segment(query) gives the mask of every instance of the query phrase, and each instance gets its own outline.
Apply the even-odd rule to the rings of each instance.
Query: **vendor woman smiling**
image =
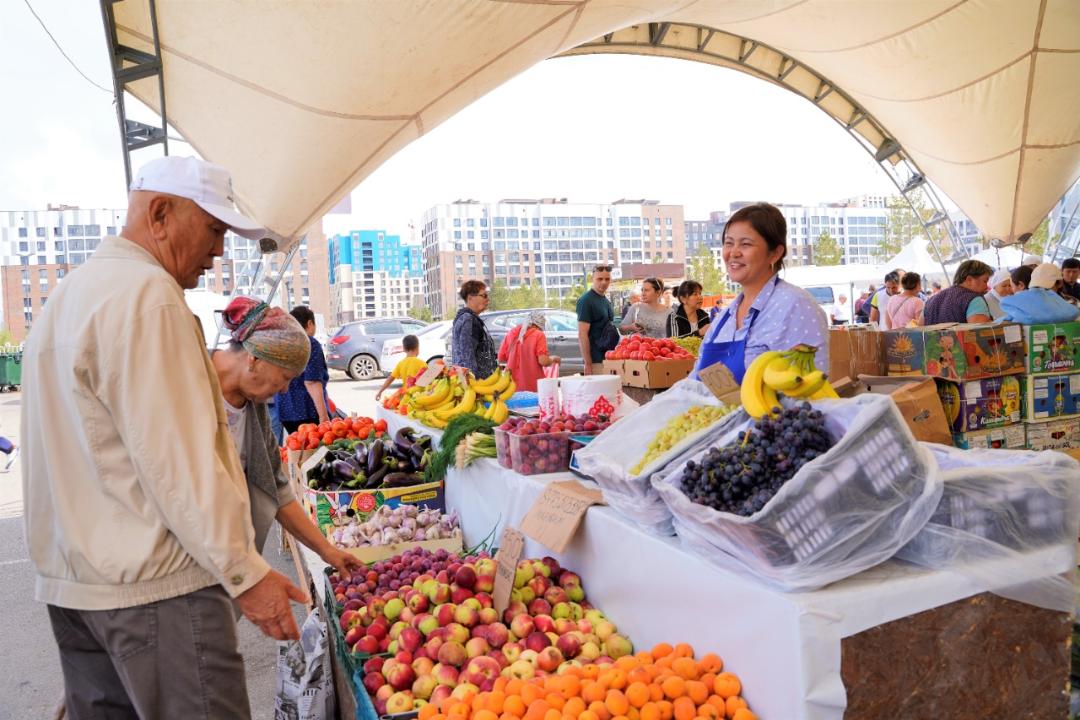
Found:
[[[818,347],[815,362],[817,369],[828,371],[828,331],[825,313],[807,291],[779,278],[786,252],[786,220],[778,208],[766,203],[758,203],[738,209],[725,224],[722,254],[729,279],[741,286],[741,291],[730,306],[717,316],[703,341],[694,373],[717,362],[724,363],[739,383],[752,360],[768,350],[784,351],[800,343]]]

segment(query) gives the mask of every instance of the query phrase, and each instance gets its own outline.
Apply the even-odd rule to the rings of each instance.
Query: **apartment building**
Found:
[[[423,305],[423,273],[420,246],[403,243],[399,235],[388,235],[384,230],[358,230],[345,234],[336,235],[329,241],[329,257],[330,317],[336,326],[361,318],[403,317],[414,307]]]
[[[685,224],[682,205],[666,205],[650,200],[621,199],[607,204],[571,203],[564,199],[541,199],[508,199],[490,204],[468,199],[435,206],[423,213],[420,230],[423,256],[425,302],[436,317],[451,318],[460,304],[457,292],[464,280],[480,279],[490,286],[499,281],[511,288],[536,283],[543,289],[549,302],[568,294],[575,285],[583,283],[592,267],[600,262],[621,266],[629,263],[664,262],[686,263]]]

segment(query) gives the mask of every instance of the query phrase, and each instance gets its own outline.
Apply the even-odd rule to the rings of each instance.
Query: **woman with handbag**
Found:
[[[890,297],[886,306],[885,321],[885,329],[898,329],[923,325],[923,309],[925,304],[919,295],[921,291],[921,276],[913,272],[907,272],[901,280],[902,291]]]

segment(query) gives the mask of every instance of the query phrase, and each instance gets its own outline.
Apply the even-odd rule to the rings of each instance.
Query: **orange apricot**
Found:
[[[659,706],[655,703],[649,702],[640,708],[640,720],[661,720],[661,715]]]
[[[448,715],[458,715],[465,718],[470,717],[471,712],[471,708],[469,704],[463,701],[456,701],[449,709]]]
[[[542,688],[535,684],[527,683],[522,686],[520,691],[520,695],[527,707],[531,709],[532,705],[543,698],[544,694]]]
[[[659,706],[661,715],[661,720],[671,720],[674,714],[673,705],[669,700],[661,700],[656,704]]]
[[[515,678],[508,681],[503,689],[507,695],[520,695],[524,682],[525,681]]]
[[[610,720],[611,714],[604,702],[600,701],[589,703],[588,710],[596,714],[599,720]]]
[[[664,643],[659,643],[653,647],[651,653],[654,660],[667,656],[673,652],[673,648],[670,644]]]
[[[605,705],[613,716],[624,716],[628,711],[630,707],[629,701],[624,693],[617,689],[612,689],[607,692],[605,700]]]
[[[701,657],[698,663],[702,673],[719,673],[723,668],[723,661],[716,653],[707,653]]]
[[[626,690],[626,696],[631,706],[638,708],[643,707],[650,699],[649,687],[643,682],[638,681],[630,684]]]
[[[569,715],[577,717],[585,710],[587,706],[584,700],[579,697],[570,697],[566,702],[562,709],[564,715]]]
[[[689,657],[677,657],[672,664],[672,670],[677,674],[686,680],[691,680],[696,679],[698,674],[697,669],[697,663]]]
[[[486,704],[486,709],[487,709],[497,714],[503,714],[506,698],[506,694],[498,689],[487,693]]]
[[[724,698],[714,694],[707,699],[706,703],[712,705],[718,709],[722,717],[726,715],[726,704]]]
[[[657,702],[664,699],[664,693],[662,687],[659,683],[651,683],[648,687],[650,694],[650,700],[653,702]]]
[[[600,720],[595,713],[591,711],[586,709],[582,713],[578,715],[578,720]]]
[[[549,692],[545,697],[545,701],[553,708],[560,711],[560,716],[562,710],[566,703],[566,698],[559,692]]]
[[[685,682],[680,676],[672,675],[664,680],[662,684],[664,695],[668,698],[673,700],[684,695],[686,691]]]
[[[438,708],[433,704],[429,703],[424,705],[420,710],[418,714],[418,720],[431,720],[432,717],[438,713]]]
[[[706,702],[710,694],[710,688],[703,682],[695,680],[687,680],[686,687],[687,696],[693,701],[695,705],[700,705]]]
[[[602,701],[606,696],[606,688],[604,684],[598,681],[593,681],[583,685],[579,695],[588,703],[596,701]]]
[[[542,698],[528,704],[528,708],[525,715],[525,720],[546,720],[546,714],[551,708]]]
[[[741,683],[736,675],[726,672],[718,675],[714,682],[714,692],[721,697],[727,699],[740,693],[741,689]]]
[[[674,648],[674,655],[677,657],[693,658],[694,653],[691,645],[684,643],[679,643]]]
[[[614,664],[615,667],[627,673],[639,667],[640,663],[636,657],[632,655],[627,655],[617,659]]]
[[[544,715],[544,720],[562,720],[562,714],[560,710],[554,708],[550,708]]]
[[[519,718],[523,717],[527,709],[524,699],[518,694],[508,694],[504,706],[504,712]]]
[[[732,720],[758,720],[757,715],[745,707],[738,708],[732,717]]]
[[[690,698],[684,696],[675,699],[673,702],[674,716],[675,720],[694,720],[697,714],[697,710],[696,706]]]
[[[628,682],[627,673],[623,670],[617,668],[609,671],[607,679],[607,687],[621,690],[627,686]]]
[[[600,675],[600,666],[593,664],[581,666],[582,678],[595,679]]]
[[[727,717],[733,719],[738,709],[747,709],[748,707],[747,702],[738,695],[727,698],[725,702],[726,706],[726,711]]]
[[[474,712],[472,715],[472,720],[498,720],[498,714],[486,709],[482,709]]]
[[[699,718],[704,718],[704,720],[722,720],[722,719],[726,713],[717,708],[716,706],[708,703],[699,706],[697,710]]]

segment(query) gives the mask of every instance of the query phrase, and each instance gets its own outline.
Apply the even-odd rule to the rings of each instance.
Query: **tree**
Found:
[[[820,266],[834,266],[840,264],[843,256],[843,252],[837,241],[826,231],[822,231],[813,246],[813,264]]]
[[[543,287],[538,284],[526,284],[513,288],[509,288],[504,281],[497,279],[491,288],[490,309],[495,310],[508,310],[544,307],[546,302]]]
[[[661,254],[657,253],[652,258],[651,262],[654,264],[658,264],[663,262],[663,258]]]
[[[936,244],[943,259],[949,257],[955,250],[942,224],[929,228],[929,236],[920,219],[927,220],[933,217],[935,210],[926,202],[920,190],[909,194],[911,204],[902,196],[895,196],[889,199],[887,221],[884,227],[885,236],[874,253],[875,261],[884,262],[897,254],[916,237],[926,237]]]
[[[587,288],[584,282],[577,279],[567,292],[556,302],[551,305],[561,309],[572,311],[576,310],[577,302],[580,297],[586,292]]]
[[[1060,233],[1055,233],[1051,238],[1049,235],[1049,217],[1043,218],[1043,220],[1032,234],[1031,238],[1022,246],[1024,252],[1043,257],[1050,247],[1055,246],[1060,238]]]
[[[708,246],[701,244],[688,263],[688,278],[701,283],[704,295],[710,295],[722,292],[724,288],[725,278],[723,271],[717,262],[712,252]]]
[[[421,321],[429,323],[433,321],[433,314],[430,308],[425,305],[415,305],[407,311],[408,316]]]

